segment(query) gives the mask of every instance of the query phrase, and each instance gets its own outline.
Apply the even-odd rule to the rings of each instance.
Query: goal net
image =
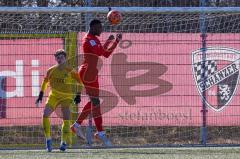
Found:
[[[124,20],[118,25],[113,26],[108,23],[106,16],[108,10],[104,7],[90,8],[86,7],[78,8],[39,8],[31,9],[27,8],[18,10],[0,8],[0,25],[1,29],[0,38],[0,85],[0,140],[1,146],[6,147],[17,144],[29,146],[34,144],[42,145],[45,140],[41,124],[42,113],[47,96],[45,92],[44,100],[40,107],[35,107],[34,103],[38,95],[40,85],[48,68],[55,64],[53,53],[60,48],[66,49],[68,59],[75,68],[82,63],[82,39],[88,28],[88,24],[91,19],[100,19],[103,23],[104,32],[99,38],[102,43],[112,34],[123,33],[123,39],[113,54],[107,59],[101,58],[99,62],[99,74],[101,106],[103,117],[103,124],[106,132],[113,144],[117,146],[129,146],[201,144],[202,137],[201,128],[207,128],[206,140],[208,144],[239,144],[240,109],[238,99],[240,93],[238,88],[240,48],[240,10],[232,8],[217,9],[213,8],[208,9],[198,8],[156,8],[138,7],[113,8],[121,11]],[[60,142],[61,118],[57,112],[51,115],[52,137],[57,146]],[[88,100],[87,95],[83,91],[82,98],[78,111],[80,111]],[[82,146],[86,142],[79,140],[74,140],[76,146]],[[85,132],[89,125],[87,118],[83,124]],[[94,139],[93,146],[102,144]],[[202,111],[205,106],[207,111]]]

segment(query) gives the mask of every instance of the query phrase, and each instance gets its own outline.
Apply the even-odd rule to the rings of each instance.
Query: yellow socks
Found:
[[[67,143],[69,145],[72,143],[69,143],[69,138],[71,137],[70,132],[70,120],[63,120],[62,128],[61,135],[61,141]]]
[[[44,132],[44,134],[47,139],[51,138],[51,136],[50,123],[49,118],[43,118],[42,120],[44,121],[42,121]]]
[[[61,141],[67,143],[69,145],[73,144],[72,143],[72,135],[70,131],[70,120],[63,120],[61,134]],[[51,134],[50,123],[49,118],[43,118],[42,121],[43,119],[42,123],[43,123],[44,134],[47,139],[50,139],[51,138]]]

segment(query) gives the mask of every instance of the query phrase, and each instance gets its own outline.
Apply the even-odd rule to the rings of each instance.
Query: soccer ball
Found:
[[[111,10],[113,11],[108,12],[107,17],[110,23],[113,25],[119,24],[122,20],[122,16],[120,12],[115,10]]]

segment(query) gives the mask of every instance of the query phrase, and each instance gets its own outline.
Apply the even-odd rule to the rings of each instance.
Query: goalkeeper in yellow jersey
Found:
[[[81,95],[82,85],[81,81],[77,72],[67,65],[66,60],[66,53],[64,50],[60,49],[54,54],[57,64],[49,68],[47,72],[41,85],[41,90],[37,99],[35,103],[37,107],[40,101],[41,103],[43,96],[44,92],[48,84],[50,85],[51,89],[49,93],[43,113],[42,121],[44,132],[46,139],[46,148],[48,152],[52,152],[52,142],[51,138],[50,125],[49,116],[54,112],[57,107],[60,107],[63,119],[62,127],[61,132],[61,139],[60,150],[65,151],[67,144],[68,137],[70,136],[70,107],[72,103],[79,104],[81,100]]]

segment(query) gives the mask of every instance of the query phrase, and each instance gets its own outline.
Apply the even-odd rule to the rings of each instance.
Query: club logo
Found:
[[[198,91],[200,95],[206,104],[212,109],[216,111],[220,111],[224,109],[228,104],[231,100],[234,95],[236,88],[238,84],[239,74],[239,67],[240,51],[229,48],[214,48],[206,48],[205,50],[201,49],[195,50],[197,51],[192,52],[192,68],[193,74]]]

